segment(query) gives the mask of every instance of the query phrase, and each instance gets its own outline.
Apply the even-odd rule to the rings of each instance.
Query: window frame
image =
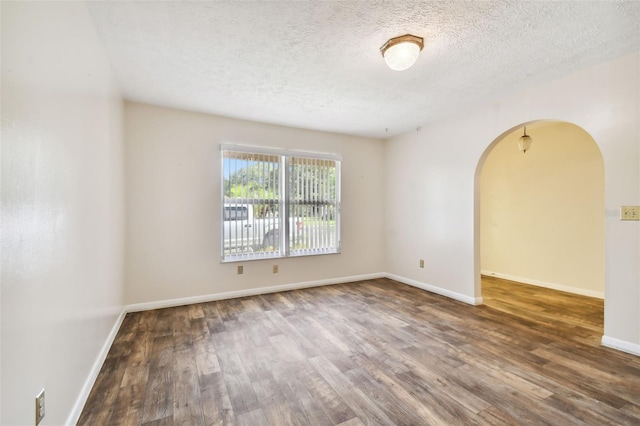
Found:
[[[220,258],[222,263],[300,257],[341,253],[341,173],[342,157],[337,154],[281,149],[228,143],[220,143],[220,186],[221,190],[220,199],[220,216],[221,232],[220,236],[221,252]],[[279,179],[279,187],[278,210],[285,213],[278,215],[279,247],[277,254],[259,255],[255,253],[229,254],[225,255],[225,218],[227,214],[225,204],[225,151],[279,157],[278,167]],[[330,248],[302,250],[291,250],[289,243],[290,235],[290,229],[291,181],[291,158],[314,160],[326,160],[335,162],[335,246]]]

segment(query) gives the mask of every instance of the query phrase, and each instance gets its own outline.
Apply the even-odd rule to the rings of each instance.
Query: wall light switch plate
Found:
[[[238,265],[237,268],[237,274],[243,274],[243,267],[242,265]]]
[[[624,221],[640,221],[640,206],[621,206],[620,211],[620,219]]]
[[[279,269],[278,270],[278,265],[273,265],[273,273],[278,273]]]

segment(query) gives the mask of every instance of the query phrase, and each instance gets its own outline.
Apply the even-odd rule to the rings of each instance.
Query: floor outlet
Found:
[[[35,416],[35,425],[37,426],[45,416],[45,393],[44,388],[37,396],[35,402],[36,413]]]

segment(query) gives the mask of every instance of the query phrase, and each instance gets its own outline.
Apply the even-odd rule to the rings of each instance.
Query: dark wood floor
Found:
[[[483,281],[484,306],[474,307],[385,279],[280,293],[128,314],[97,380],[80,419],[81,425],[204,425],[217,424],[260,425],[345,425],[377,424],[422,425],[530,424],[571,425],[640,424],[640,358],[601,347],[603,301],[486,277]]]

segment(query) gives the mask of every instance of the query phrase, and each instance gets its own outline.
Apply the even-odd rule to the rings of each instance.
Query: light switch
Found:
[[[620,219],[624,221],[640,221],[640,206],[621,206],[620,211]]]

